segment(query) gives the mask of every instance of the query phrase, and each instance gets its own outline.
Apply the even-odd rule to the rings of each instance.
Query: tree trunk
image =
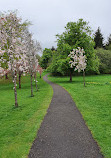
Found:
[[[36,91],[38,90],[36,77],[36,71],[35,73],[35,79]]]
[[[85,71],[83,71],[83,76],[84,86],[85,88]]]
[[[16,83],[16,77],[14,77],[14,89],[15,101],[15,107],[17,108],[18,107],[17,96]]]
[[[72,72],[70,70],[70,82],[72,82]]]
[[[21,87],[21,72],[19,72],[19,90]]]
[[[8,74],[6,72],[5,77],[5,79],[8,79]]]
[[[33,97],[33,92],[32,81],[32,72],[31,74],[31,97]]]

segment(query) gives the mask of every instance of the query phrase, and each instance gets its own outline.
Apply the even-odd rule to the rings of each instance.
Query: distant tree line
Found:
[[[103,73],[110,74],[111,74],[111,34],[110,34],[106,43],[104,43],[104,38],[101,32],[101,30],[98,26],[98,28],[94,35],[95,47],[94,46],[97,57],[98,55],[99,61],[99,72],[105,74]]]
[[[45,69],[46,69],[51,72],[52,72],[53,75],[71,75],[69,74],[77,75],[78,73],[73,71],[75,70],[71,68],[69,62],[70,60],[68,56],[72,50],[77,48],[80,47],[84,49],[86,54],[85,54],[87,59],[86,74],[94,74],[107,73],[111,73],[111,47],[111,34],[109,35],[108,40],[104,45],[104,38],[101,32],[101,30],[99,26],[96,32],[95,32],[93,38],[92,35],[92,30],[88,22],[87,22],[82,19],[80,19],[76,22],[68,22],[65,28],[65,31],[60,35],[58,34],[56,35],[57,39],[57,46],[56,50],[53,46],[51,49],[44,48],[43,54],[40,61],[40,65]]]

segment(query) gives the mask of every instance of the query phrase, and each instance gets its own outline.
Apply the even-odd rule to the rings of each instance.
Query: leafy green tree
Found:
[[[43,54],[40,60],[40,66],[45,69],[49,66],[50,63],[49,63],[52,56],[52,52],[51,49],[49,49],[45,48],[43,52]]]
[[[104,40],[102,33],[101,35],[101,31],[99,27],[98,28],[94,35],[95,37],[94,36],[95,45],[95,49],[98,48],[103,48],[103,38]]]
[[[57,39],[57,61],[54,56],[54,60],[52,60],[52,63],[50,67],[53,67],[53,63],[55,65],[56,62],[55,71],[56,72],[58,72],[58,70],[59,64],[57,64],[60,59],[62,63],[64,59],[68,61],[67,57],[71,51],[75,48],[80,47],[84,49],[86,53],[87,61],[87,65],[86,72],[89,73],[98,73],[98,65],[99,67],[98,59],[95,54],[94,49],[94,41],[91,37],[91,35],[92,31],[90,27],[86,21],[83,21],[83,19],[80,19],[76,22],[68,22],[65,28],[65,31],[60,35],[56,35]],[[72,73],[73,72],[72,68],[71,70],[69,65],[69,68],[67,65],[66,73],[66,75],[68,71],[68,73]],[[59,74],[60,73],[62,74],[63,69],[61,69],[61,73],[59,70]]]

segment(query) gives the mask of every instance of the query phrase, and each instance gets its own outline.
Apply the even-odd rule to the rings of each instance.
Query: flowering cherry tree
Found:
[[[38,82],[37,79],[37,74],[38,68],[37,70],[39,62],[38,61],[37,56],[36,56],[38,52],[40,52],[42,49],[40,43],[36,41],[35,43],[33,40],[33,50],[34,50],[32,54],[33,56],[33,67],[34,79],[36,87],[36,92],[38,90],[37,83]]]
[[[83,71],[84,87],[85,85],[85,76],[86,62],[86,58],[84,49],[81,49],[79,46],[77,49],[73,49],[73,51],[69,53],[71,54],[67,55],[71,58],[71,61],[69,63],[71,64],[71,68],[75,68],[74,69],[75,72],[77,69],[78,72]]]
[[[22,59],[23,54],[21,36],[22,38],[22,31],[24,27],[25,24],[22,23],[20,18],[17,17],[16,13],[12,12],[9,12],[11,13],[1,15],[0,18],[0,49],[5,52],[3,53],[6,54],[2,56],[1,59],[2,60],[0,65],[0,69],[3,68],[3,63],[7,61],[8,66],[7,67],[8,70],[10,70],[13,78],[14,87],[15,103],[15,107],[18,107],[17,96],[17,92],[16,88],[17,84],[16,85],[17,75],[17,62],[21,59]]]
[[[30,73],[31,79],[31,97],[35,96],[33,94],[32,80],[33,76],[34,75],[36,87],[36,91],[37,89],[37,82],[36,75],[38,63],[38,58],[37,60],[36,56],[38,52],[39,51],[41,50],[41,46],[40,46],[39,42],[36,41],[35,43],[34,40],[32,38],[32,34],[28,32],[30,31],[26,30],[25,31],[25,38],[24,38],[26,50],[27,61],[28,71]]]

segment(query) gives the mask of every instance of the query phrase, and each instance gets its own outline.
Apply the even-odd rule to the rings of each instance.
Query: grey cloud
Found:
[[[5,0],[1,0],[0,7],[0,11],[2,11],[13,10],[18,9],[19,13],[19,17],[20,16],[25,20],[27,19],[33,23],[33,26],[30,27],[30,29],[33,33],[35,38],[39,41],[40,41],[43,47],[43,48],[48,47],[56,46],[56,43],[53,41],[56,41],[55,35],[64,31],[64,26],[70,21],[76,21],[80,18],[82,18],[90,22],[89,24],[95,32],[97,28],[99,25],[105,38],[106,39],[109,35],[111,32],[111,23],[110,19],[111,11],[110,12],[111,1],[109,0],[104,0],[106,1],[100,0],[16,0]]]

